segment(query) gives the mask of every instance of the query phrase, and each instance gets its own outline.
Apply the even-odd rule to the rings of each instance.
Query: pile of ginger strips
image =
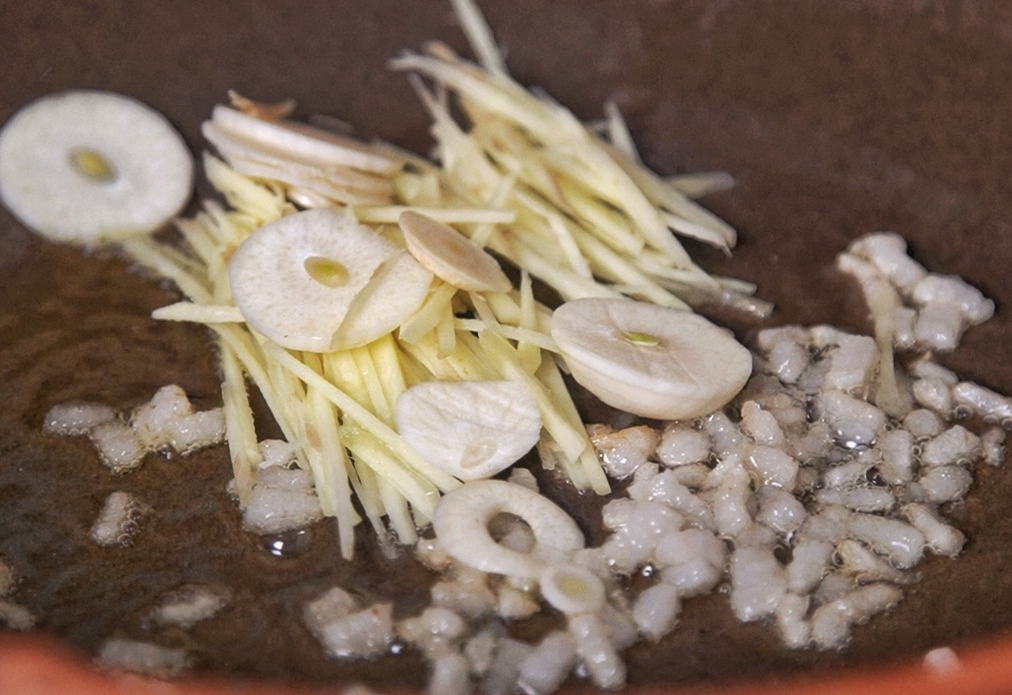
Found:
[[[289,119],[294,104],[261,104],[232,93],[230,106],[217,106],[202,131],[221,157],[204,155],[204,173],[228,204],[207,200],[196,217],[176,221],[183,244],[142,236],[121,244],[132,260],[177,285],[187,299],[155,311],[154,318],[207,324],[217,338],[227,438],[240,504],[249,505],[262,455],[246,387],[248,379],[260,391],[300,468],[311,471],[322,514],[337,518],[342,555],[352,557],[355,527],[366,517],[382,541],[392,531],[400,543],[413,544],[441,495],[462,484],[405,444],[394,423],[396,398],[411,385],[430,380],[506,379],[521,382],[533,397],[544,424],[536,445],[543,467],[560,470],[577,487],[605,494],[611,487],[566,385],[548,325],[552,311],[533,296],[536,279],[564,299],[629,297],[661,306],[687,309],[701,302],[718,303],[762,317],[771,309],[746,282],[709,275],[692,262],[675,233],[729,251],[736,241],[735,231],[692,199],[729,185],[729,176],[720,172],[662,179],[642,164],[615,103],[605,104],[605,121],[587,126],[562,106],[517,84],[511,77],[484,21],[469,0],[454,2],[480,65],[462,59],[444,44],[432,43],[421,54],[408,52],[390,61],[390,68],[405,73],[429,115],[436,146],[430,160],[381,142],[367,143]],[[319,351],[285,348],[248,325],[238,308],[227,272],[233,253],[257,229],[305,209],[336,209],[403,246],[398,220],[409,210],[451,227],[518,270],[506,291],[470,292],[435,276],[419,309],[393,331],[363,345]],[[397,281],[379,272],[370,284]],[[352,304],[348,313],[368,311],[367,303]]]

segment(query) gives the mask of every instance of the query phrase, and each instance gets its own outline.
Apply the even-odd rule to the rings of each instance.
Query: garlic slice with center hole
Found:
[[[542,422],[537,403],[521,383],[510,381],[474,381],[456,382],[432,381],[414,385],[397,398],[396,419],[399,433],[410,446],[432,464],[462,480],[473,480],[490,477],[510,466],[535,446],[540,436]]]
[[[625,299],[585,298],[564,303],[552,315],[551,332],[574,378],[607,404],[637,415],[665,420],[687,419],[709,413],[724,405],[741,390],[751,373],[752,361],[750,352],[735,340],[730,332],[691,312]]]
[[[399,222],[408,250],[420,263],[446,282],[461,289],[472,292],[484,292],[488,291],[507,292],[512,288],[512,284],[494,258],[465,236],[447,225],[419,212],[408,210],[400,215]]]
[[[366,344],[393,330],[420,307],[427,294],[433,276],[404,251],[372,229],[356,222],[352,217],[333,209],[317,209],[286,216],[257,230],[239,246],[229,266],[229,278],[236,303],[249,325],[284,348],[317,352]]]
[[[191,195],[194,165],[186,144],[163,115],[146,105],[127,96],[101,91],[72,90],[43,97],[25,106],[6,123],[0,133],[0,199],[11,212],[32,230],[53,241],[89,245],[97,245],[155,231],[180,212]]]
[[[573,519],[547,498],[524,486],[499,480],[482,480],[467,483],[445,494],[436,506],[432,519],[434,532],[448,554],[457,560],[475,569],[522,579],[536,579],[551,562],[562,562],[584,547],[583,535]],[[489,523],[497,516],[504,513],[517,516],[529,526],[536,539],[534,549],[529,553],[521,553],[507,548],[495,541],[489,532]]]

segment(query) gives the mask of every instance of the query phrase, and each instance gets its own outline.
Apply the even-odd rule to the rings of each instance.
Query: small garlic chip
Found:
[[[510,381],[472,381],[460,382],[430,381],[413,386],[398,397],[396,409],[397,428],[407,444],[434,465],[461,480],[473,480],[490,477],[510,466],[534,447],[540,436],[542,422],[538,406],[526,388],[521,383]]]

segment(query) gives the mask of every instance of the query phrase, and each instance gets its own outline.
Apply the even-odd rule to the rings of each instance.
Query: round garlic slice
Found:
[[[564,562],[584,546],[584,538],[574,520],[546,497],[524,486],[500,480],[480,480],[466,483],[444,495],[436,506],[432,520],[436,537],[451,557],[475,569],[521,579],[535,579],[552,563]],[[536,538],[534,547],[528,554],[512,550],[497,542],[490,533],[489,524],[498,514],[511,514],[523,520],[530,528]]]
[[[585,298],[564,303],[554,312],[551,322],[551,332],[574,378],[607,404],[640,416],[666,420],[688,419],[709,413],[724,405],[740,391],[751,374],[752,361],[750,352],[735,340],[730,332],[691,312],[625,299]]]
[[[155,231],[179,213],[191,195],[194,164],[184,141],[161,114],[144,104],[126,96],[102,91],[69,91],[40,98],[19,110],[0,131],[0,198],[5,206],[28,227],[53,241],[95,245]]]
[[[257,230],[238,247],[229,267],[229,279],[237,306],[249,325],[281,346],[291,349],[321,352],[363,345],[392,331],[422,305],[433,277],[406,252],[373,229],[334,209],[315,209],[292,214]]]
[[[397,428],[405,442],[433,465],[462,480],[473,480],[490,477],[512,465],[536,444],[540,436],[542,422],[538,406],[526,388],[521,383],[510,381],[470,381],[460,382],[430,381],[413,386],[398,397],[396,407]]]
[[[472,241],[446,224],[413,210],[407,210],[400,215],[399,222],[408,249],[419,262],[448,284],[470,292],[484,292],[488,291],[507,292],[512,288],[512,284],[495,259]]]

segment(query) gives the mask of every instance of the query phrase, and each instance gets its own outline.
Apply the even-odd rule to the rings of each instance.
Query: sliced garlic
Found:
[[[5,206],[26,225],[49,240],[93,246],[155,231],[179,213],[191,195],[194,164],[183,140],[162,114],[132,98],[110,92],[75,90],[45,96],[25,106],[8,121],[0,133],[0,198]]]
[[[488,291],[507,292],[512,288],[512,284],[495,259],[467,237],[447,225],[417,211],[409,210],[400,214],[399,223],[408,249],[419,262],[447,283],[464,290],[474,292],[484,292]]]
[[[327,166],[309,165],[262,148],[245,140],[234,138],[212,121],[206,121],[202,126],[202,134],[239,173],[254,178],[277,181],[297,190],[309,191],[328,200],[351,204],[388,204],[391,200],[394,185],[385,177],[342,166]]]
[[[585,298],[564,303],[552,315],[551,332],[574,378],[603,401],[615,407],[641,416],[667,420],[687,419],[709,413],[724,405],[743,387],[752,370],[751,353],[736,341],[730,332],[693,313],[626,299]]]
[[[369,227],[358,224],[352,217],[333,209],[313,209],[290,215],[257,230],[239,246],[229,266],[229,278],[236,303],[249,325],[284,348],[320,352],[366,344],[395,329],[423,303],[433,276],[407,253]]]
[[[375,149],[351,139],[295,121],[273,121],[263,120],[228,107],[219,105],[213,109],[212,121],[224,134],[234,140],[244,141],[248,146],[301,163],[325,167],[331,166],[350,167],[364,171],[385,174],[390,173],[400,167],[400,162],[379,153]]]
[[[397,399],[396,418],[399,433],[410,446],[432,464],[462,480],[473,480],[490,477],[510,466],[535,446],[540,438],[542,422],[537,404],[523,385],[513,381],[473,381],[457,382],[431,381],[416,385],[402,393]]]
[[[432,520],[437,539],[453,558],[475,569],[522,579],[536,579],[550,564],[565,561],[584,546],[584,538],[574,520],[547,498],[529,488],[500,480],[482,480],[469,482],[445,494],[436,506]],[[490,534],[489,523],[500,514],[513,514],[529,526],[536,540],[532,552],[524,553],[512,550],[497,542]]]

